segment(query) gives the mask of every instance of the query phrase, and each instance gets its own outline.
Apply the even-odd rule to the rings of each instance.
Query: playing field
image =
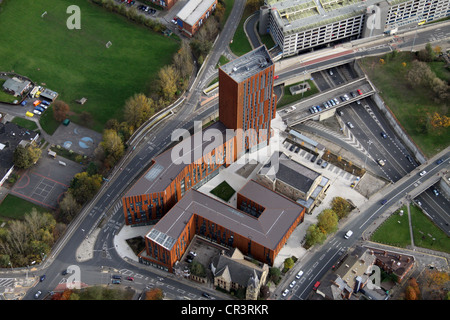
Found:
[[[26,0],[16,1],[6,0],[0,7],[0,71],[13,71],[26,76],[60,94],[59,99],[66,101],[77,114],[86,111],[92,114],[94,120],[92,128],[100,132],[107,120],[111,118],[122,119],[122,108],[126,99],[136,93],[147,93],[160,68],[171,63],[173,54],[177,51],[180,45],[177,41],[129,22],[126,18],[110,12],[86,0],[80,1],[58,0]],[[66,13],[67,7],[74,4],[81,8],[81,29],[68,30],[66,23],[71,14]],[[74,101],[84,97],[88,99],[87,104],[79,105]],[[105,47],[108,41],[113,42],[109,49]],[[71,118],[77,122],[76,115]],[[48,13],[41,17],[44,12]]]

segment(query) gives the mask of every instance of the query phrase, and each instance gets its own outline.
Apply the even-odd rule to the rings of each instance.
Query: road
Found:
[[[448,168],[450,159],[450,148],[447,149],[442,157],[445,161],[438,166],[434,161],[427,165],[423,165],[420,169],[409,175],[405,176],[396,183],[383,190],[383,194],[371,200],[365,208],[360,208],[360,213],[353,213],[343,228],[336,232],[326,243],[310,253],[306,259],[303,259],[302,263],[293,270],[290,277],[283,282],[287,284],[294,280],[296,273],[300,270],[304,271],[304,275],[297,283],[286,299],[307,299],[315,282],[322,278],[348,249],[356,244],[362,238],[364,231],[380,217],[380,215],[386,212],[395,210],[400,206],[400,202],[405,203],[407,194],[420,186],[419,182],[423,182],[439,172]],[[353,234],[349,239],[345,239],[344,235],[348,230],[352,230]],[[424,169],[428,172],[424,177],[420,177],[418,172]],[[277,288],[278,297],[287,286]],[[380,199],[388,199],[387,203],[382,205]]]

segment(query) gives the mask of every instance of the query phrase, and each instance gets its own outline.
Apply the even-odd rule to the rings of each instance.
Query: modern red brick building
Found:
[[[259,133],[270,129],[270,123],[275,114],[275,99],[273,93],[273,64],[264,45],[222,67],[220,71],[219,89],[220,121],[184,140],[155,158],[150,167],[138,181],[133,185],[122,199],[126,225],[138,225],[155,224],[146,237],[146,249],[139,254],[140,261],[171,272],[175,263],[180,260],[195,234],[228,247],[237,248],[244,254],[271,265],[293,231],[304,219],[305,207],[251,180],[237,194],[237,208],[232,207],[225,203],[195,190],[218,174],[221,167],[226,167],[237,160],[240,154],[268,144],[269,135]],[[257,140],[252,140],[253,136],[246,136],[241,130],[253,129]]]
[[[183,8],[178,12],[177,17],[177,23],[179,30],[183,32],[186,36],[190,37],[194,36],[199,29],[205,22],[213,12],[217,5],[217,0],[189,0]]]
[[[244,135],[237,133],[237,156],[240,157],[244,152],[266,146],[270,137],[270,127],[271,121],[276,115],[276,97],[273,92],[274,65],[265,46],[262,46],[220,67],[219,72],[219,120],[228,128],[236,130],[240,129],[250,134]],[[259,136],[252,135],[252,129]]]
[[[251,180],[238,193],[238,209],[232,207],[195,190],[190,190],[152,229],[146,236],[146,249],[139,254],[140,262],[151,265],[172,272],[174,264],[181,259],[188,246],[196,234],[209,240],[231,248],[238,248],[243,254],[272,265],[275,258],[293,231],[304,219],[305,208],[291,200],[279,194],[274,192]],[[256,215],[247,213],[248,208],[252,208],[253,202],[258,204]]]

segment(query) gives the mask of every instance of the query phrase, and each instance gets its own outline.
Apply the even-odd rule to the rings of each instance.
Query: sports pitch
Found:
[[[27,76],[37,83],[58,92],[60,99],[68,103],[73,111],[78,114],[84,111],[91,113],[94,121],[92,128],[101,132],[106,121],[111,118],[121,120],[124,102],[135,93],[148,93],[153,80],[157,78],[158,70],[163,66],[171,63],[173,54],[178,50],[180,42],[156,33],[147,28],[129,22],[126,18],[110,12],[86,0],[74,3],[80,8],[81,29],[67,29],[66,21],[71,17],[71,13],[66,13],[67,8],[75,2],[67,0],[24,0],[18,1],[4,0],[0,7],[0,71],[12,71]],[[88,99],[87,104],[79,105],[74,101],[84,97]],[[113,44],[108,49],[106,45],[109,41]],[[77,116],[72,116],[73,120],[77,121]]]

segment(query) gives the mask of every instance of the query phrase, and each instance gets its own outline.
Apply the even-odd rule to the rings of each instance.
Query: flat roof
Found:
[[[202,17],[205,13],[217,0],[189,0],[183,8],[178,12],[177,17],[186,23],[192,26]]]
[[[349,18],[355,16],[365,14],[367,7],[388,0],[283,0],[266,0],[267,5],[271,7],[273,17],[277,24],[282,30],[284,34],[290,34],[295,33],[318,26],[324,25]]]
[[[211,125],[207,128],[190,136],[190,138],[183,140],[175,146],[164,152],[156,157],[153,164],[127,192],[124,197],[140,195],[164,191],[169,185],[179,174],[185,167],[202,158],[205,149],[211,150],[221,145],[233,137],[230,130],[227,129],[223,123],[219,121]],[[213,141],[203,141],[202,137],[206,134],[211,134],[214,138],[216,134],[221,135],[221,139],[213,139]],[[180,155],[172,152],[175,147],[184,153]],[[196,147],[197,140],[202,142]],[[177,156],[177,158],[172,157]]]
[[[230,76],[234,80],[239,83],[248,78],[269,67],[273,65],[273,62],[267,49],[264,44],[259,47],[231,61],[220,67],[221,70]]]
[[[258,218],[253,217],[225,203],[193,189],[189,190],[183,197],[154,227],[146,236],[151,239],[160,239],[155,242],[162,244],[166,249],[170,250],[175,242],[174,239],[178,239],[186,225],[185,223],[190,220],[193,214],[201,216],[208,220],[220,225],[234,233],[238,234],[251,240],[267,248],[274,250],[298,217],[302,214],[304,207],[298,204],[284,196],[269,189],[252,180],[251,180],[238,192],[243,196],[263,206],[265,209]]]

